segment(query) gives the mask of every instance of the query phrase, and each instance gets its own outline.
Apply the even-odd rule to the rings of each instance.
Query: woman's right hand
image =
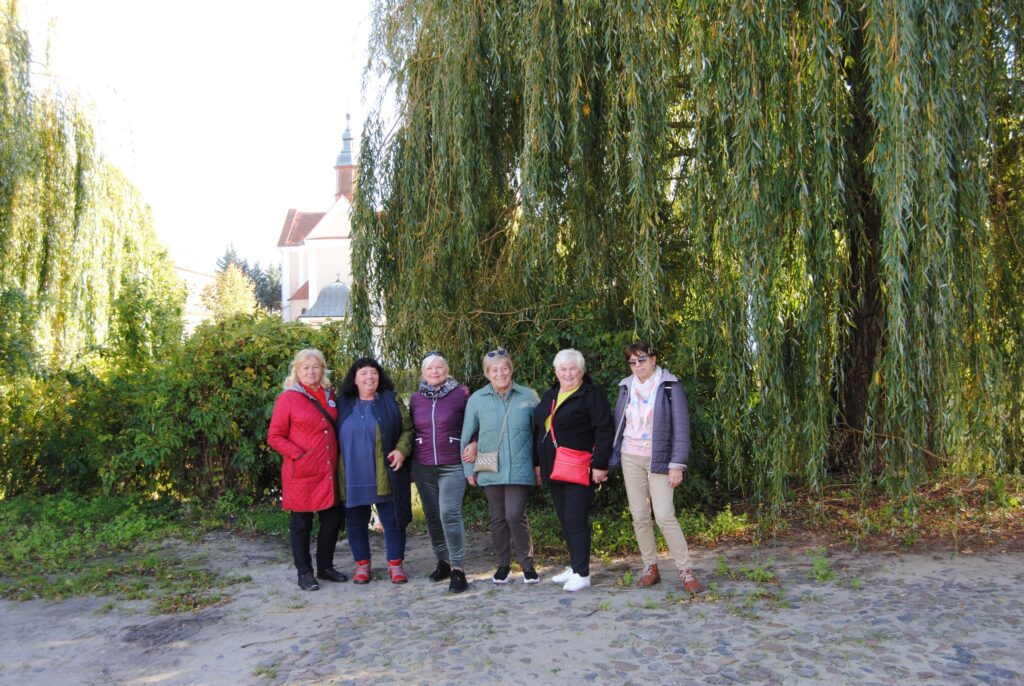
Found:
[[[471,476],[467,477],[467,479],[468,484],[473,487],[477,486],[477,480],[475,476]]]

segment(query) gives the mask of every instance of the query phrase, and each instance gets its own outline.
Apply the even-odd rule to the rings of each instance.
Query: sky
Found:
[[[377,106],[380,87],[362,87],[370,22],[370,0],[292,0],[288,3],[246,0],[21,0],[21,25],[30,32],[34,79],[44,80],[47,69],[60,89],[78,94],[97,126],[100,147],[106,159],[125,171],[151,206],[157,233],[179,266],[210,273],[229,244],[252,263],[275,264],[281,260],[276,245],[288,208],[325,212],[334,201],[335,164],[349,113],[356,148],[367,112]]]

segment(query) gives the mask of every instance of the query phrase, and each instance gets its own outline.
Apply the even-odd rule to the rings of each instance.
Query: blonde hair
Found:
[[[485,377],[491,366],[502,361],[507,362],[510,372],[514,372],[515,368],[511,355],[506,352],[504,355],[491,355],[491,353],[485,354],[482,359],[482,366]]]
[[[296,368],[300,366],[302,362],[311,357],[316,358],[320,363],[323,368],[323,372],[320,383],[321,388],[331,388],[330,370],[327,367],[325,358],[320,350],[313,348],[307,348],[299,351],[289,365],[288,372],[283,384],[283,389],[289,389],[299,384],[296,374]]]

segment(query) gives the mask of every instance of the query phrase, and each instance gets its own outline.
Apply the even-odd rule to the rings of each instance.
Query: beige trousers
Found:
[[[657,548],[652,519],[652,513],[666,541],[671,555],[680,571],[687,569],[690,565],[688,546],[675,513],[673,497],[674,489],[669,486],[667,474],[659,474],[650,472],[651,458],[622,453],[621,464],[634,530],[644,565],[657,564]]]

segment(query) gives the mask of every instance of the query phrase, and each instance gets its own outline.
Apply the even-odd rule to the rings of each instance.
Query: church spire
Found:
[[[351,143],[353,139],[350,128],[350,114],[346,114],[346,126],[342,138],[343,144],[342,149],[337,158],[335,166],[336,174],[336,201],[343,195],[351,202],[353,198],[355,175],[355,167],[352,157],[352,148]]]

